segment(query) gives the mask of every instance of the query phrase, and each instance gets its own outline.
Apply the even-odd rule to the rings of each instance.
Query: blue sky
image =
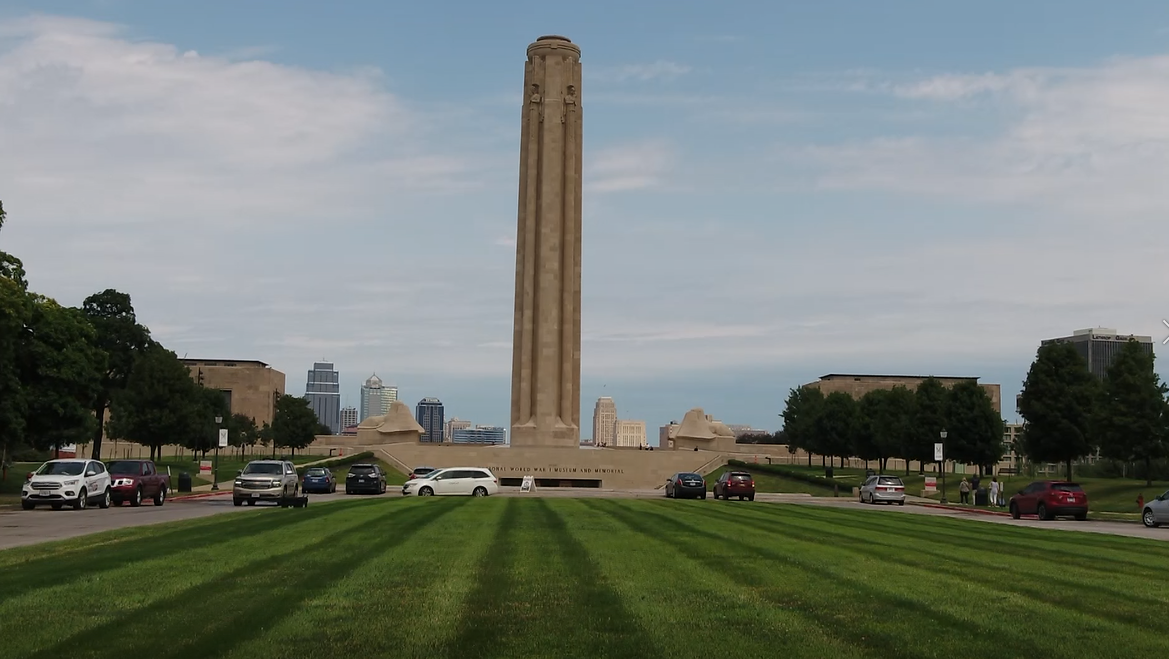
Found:
[[[0,195],[10,216],[1,244],[24,259],[34,288],[71,305],[107,286],[129,292],[155,336],[182,356],[262,359],[287,373],[290,393],[299,393],[313,360],[336,361],[349,403],[371,371],[398,385],[405,401],[438,395],[450,414],[481,423],[507,425],[519,111],[525,45],[542,34],[564,34],[582,47],[585,155],[582,436],[589,436],[592,402],[601,394],[615,397],[621,417],[644,419],[651,430],[699,405],[724,421],[775,429],[787,389],[829,372],[976,375],[1003,386],[1006,419],[1013,420],[1013,400],[1040,339],[1096,325],[1164,339],[1169,155],[1169,7],[1160,2],[1098,3],[748,2],[535,3],[531,2],[0,2]]]

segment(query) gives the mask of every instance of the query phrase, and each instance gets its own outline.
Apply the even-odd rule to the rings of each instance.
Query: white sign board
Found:
[[[941,443],[934,443],[934,461],[940,462],[944,460],[944,452],[943,454],[944,445]]]
[[[520,490],[522,492],[531,492],[534,488],[534,476],[530,475],[525,475],[522,482]]]
[[[228,437],[228,429],[219,429],[219,448],[225,448],[229,446]]]
[[[933,476],[926,476],[924,479],[924,486],[927,491],[936,491],[937,487],[937,477]]]
[[[199,475],[202,476],[210,476],[212,469],[212,460],[203,460],[200,462]]]

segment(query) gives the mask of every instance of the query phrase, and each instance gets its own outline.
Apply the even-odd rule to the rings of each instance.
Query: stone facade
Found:
[[[826,395],[835,392],[845,392],[858,399],[870,391],[880,389],[891,389],[897,386],[903,386],[912,390],[929,376],[876,375],[829,374],[821,377],[818,381],[804,385],[805,387],[818,388]],[[1001,414],[1001,385],[980,383],[990,399],[996,411]],[[942,377],[934,376],[942,385],[948,388],[965,381],[978,381],[979,377]]]
[[[182,363],[187,366],[193,379],[198,383],[201,375],[204,387],[230,392],[230,409],[233,414],[240,413],[252,418],[258,426],[272,422],[276,399],[285,392],[285,374],[272,368],[266,363],[253,360],[216,360],[182,359]]]
[[[581,76],[579,47],[562,37],[544,36],[528,46],[521,125],[512,377],[511,438],[512,446],[555,446],[578,449],[580,436],[581,287],[582,129],[580,98]]]
[[[361,443],[370,444],[405,442],[420,442],[424,431],[423,426],[418,423],[405,403],[395,400],[385,415],[369,417],[360,423],[357,430],[356,440]]]
[[[670,439],[674,450],[700,450],[727,452],[733,452],[737,450],[735,434],[724,424],[707,415],[702,408],[694,408],[687,412],[682,421],[676,429],[672,429]]]

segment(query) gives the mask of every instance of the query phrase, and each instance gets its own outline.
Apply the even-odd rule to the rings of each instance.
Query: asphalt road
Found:
[[[83,511],[57,510],[41,507],[31,512],[17,509],[0,510],[0,549],[70,538],[103,531],[203,517],[222,513],[245,514],[273,504],[260,504],[254,507],[233,507],[229,491],[215,496],[186,500],[173,500],[160,507],[147,504],[137,508],[125,506],[101,510],[94,507]],[[867,505],[848,498],[823,498],[804,495],[758,493],[755,502],[725,502],[708,499],[711,505],[757,505],[761,503],[811,505],[856,509],[876,514],[911,514],[941,516],[975,521],[1064,531],[1087,532],[1169,541],[1169,528],[1150,529],[1136,523],[1093,521],[1078,522],[1071,520],[1043,521],[1032,519],[1013,520],[1007,517],[932,508],[917,505],[895,506]],[[501,496],[543,497],[664,499],[662,490],[626,490],[622,491],[578,489],[570,490],[547,489],[532,493],[520,493],[517,488],[503,488]],[[351,498],[342,494],[310,495],[310,506]],[[401,497],[399,488],[391,488],[383,497]]]

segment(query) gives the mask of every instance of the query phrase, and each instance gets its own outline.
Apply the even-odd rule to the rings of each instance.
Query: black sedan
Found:
[[[377,494],[385,494],[387,487],[386,473],[377,464],[353,464],[346,477],[345,490],[346,494],[368,493]]]
[[[665,492],[667,498],[696,498],[705,499],[707,491],[704,477],[697,473],[685,472],[680,472],[669,478],[666,483]]]

